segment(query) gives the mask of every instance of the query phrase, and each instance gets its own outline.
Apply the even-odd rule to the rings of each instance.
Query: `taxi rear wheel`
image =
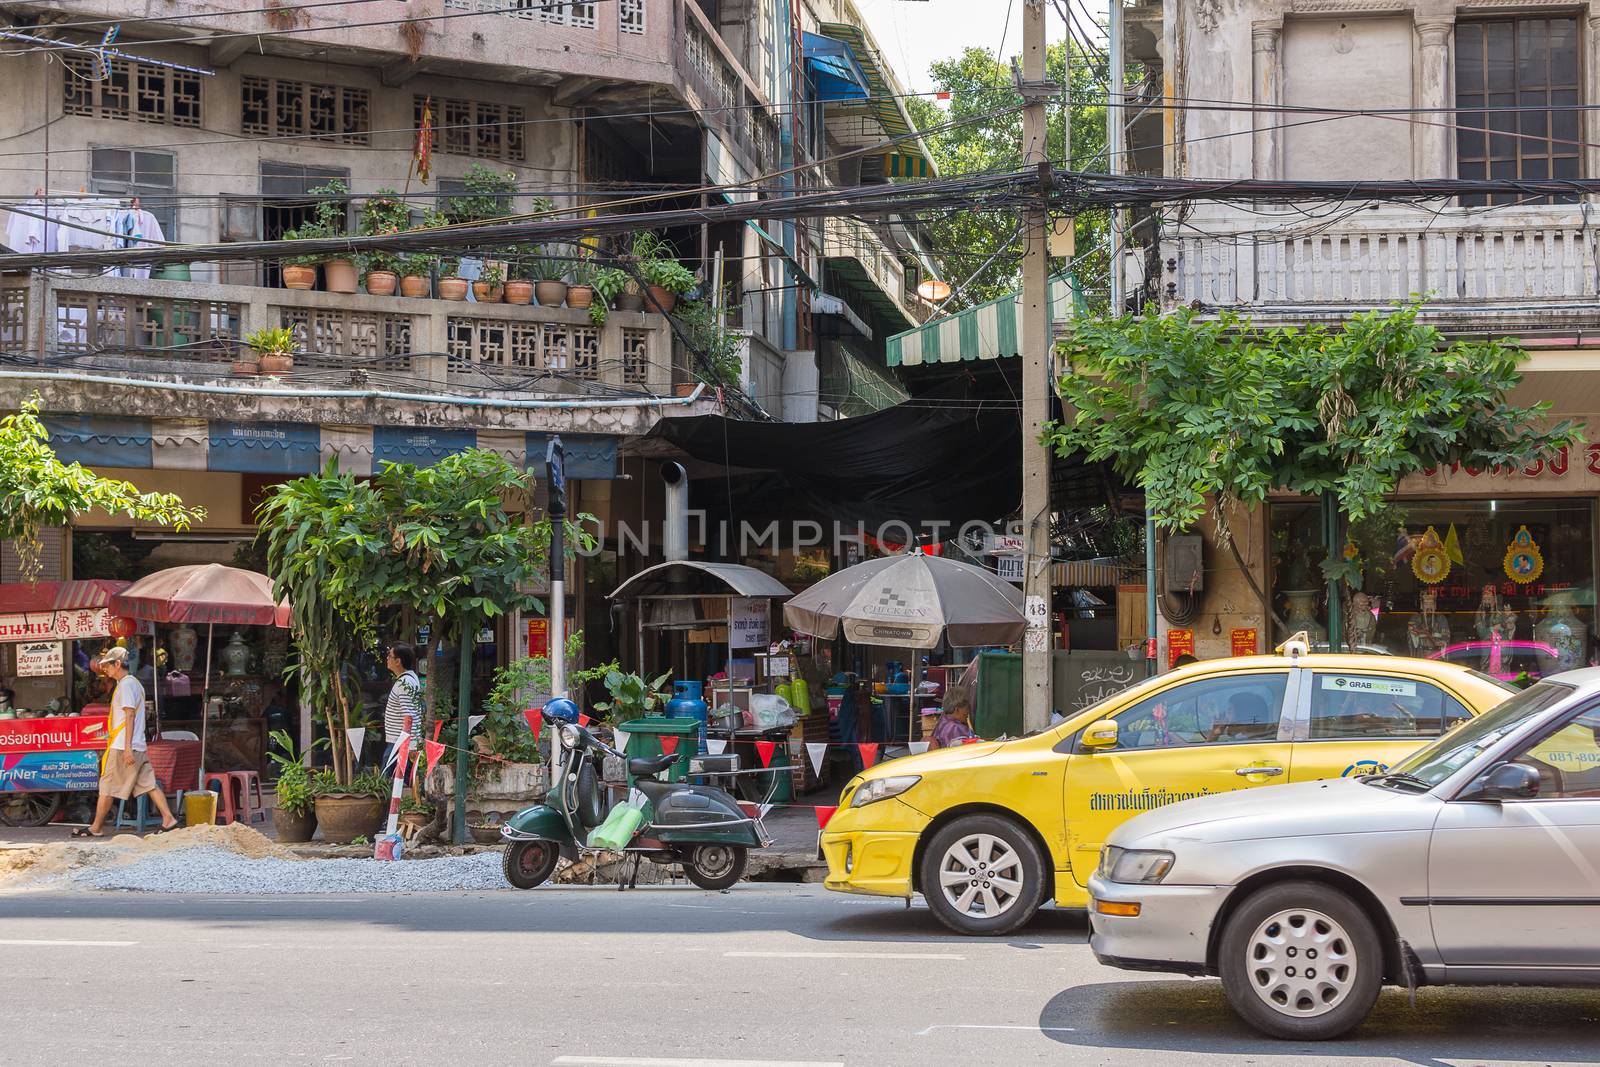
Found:
[[[1322,1040],[1340,1036],[1361,1023],[1370,1012],[1382,986],[1383,954],[1378,932],[1364,910],[1346,894],[1330,886],[1313,882],[1289,882],[1268,886],[1249,897],[1229,919],[1219,945],[1218,966],[1227,998],[1242,1018],[1260,1032],[1285,1040]]]
[[[972,815],[955,820],[935,834],[924,851],[920,886],[932,912],[941,922],[958,933],[973,935],[998,935],[1010,932],[1030,920],[1044,900],[1046,868],[1038,846],[1024,830],[1011,820],[989,815]]]

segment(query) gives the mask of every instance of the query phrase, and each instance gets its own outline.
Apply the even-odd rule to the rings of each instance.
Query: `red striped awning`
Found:
[[[109,607],[112,596],[129,586],[129,581],[97,580],[0,584],[0,613],[30,613],[63,610],[100,609]]]

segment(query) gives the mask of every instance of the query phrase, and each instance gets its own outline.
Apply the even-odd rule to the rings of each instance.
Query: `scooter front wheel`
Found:
[[[739,881],[745,871],[748,857],[747,850],[743,847],[723,845],[698,845],[683,855],[682,862],[686,876],[694,885],[707,890],[723,890],[731,887]]]
[[[506,879],[513,887],[521,889],[532,889],[547,881],[554,872],[559,861],[559,850],[552,841],[519,841],[508,845],[503,854],[503,868]]]

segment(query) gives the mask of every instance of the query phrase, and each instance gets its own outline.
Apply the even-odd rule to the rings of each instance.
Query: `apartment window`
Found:
[[[646,31],[644,0],[619,0],[619,25],[622,33],[643,35]]]
[[[445,0],[446,10],[478,11],[554,25],[568,25],[581,28],[593,28],[596,24],[596,0],[500,0]]]
[[[314,137],[328,142],[364,145],[370,143],[371,115],[369,91],[361,88],[315,84],[289,80],[248,76],[241,79],[241,108],[242,128],[245,133],[273,137]]]
[[[1543,17],[1460,22],[1455,32],[1458,123],[1458,176],[1464,179],[1575,179],[1580,177],[1580,69],[1577,19],[1570,17]],[[1529,202],[1515,193],[1461,198],[1464,204]],[[1577,200],[1576,194],[1552,199]]]
[[[96,195],[140,198],[142,208],[150,212],[160,224],[166,241],[177,240],[177,207],[175,173],[175,158],[171,153],[121,148],[92,148],[91,153],[91,188]]]
[[[525,115],[523,108],[495,103],[433,97],[432,102],[435,150],[443,153],[522,163],[526,158]],[[420,129],[426,97],[416,96],[414,100],[414,125]]]
[[[65,114],[192,127],[200,126],[201,119],[201,80],[199,76],[148,64],[119,59],[107,59],[105,77],[101,78],[95,57],[74,52],[60,54],[63,66],[63,108]]]

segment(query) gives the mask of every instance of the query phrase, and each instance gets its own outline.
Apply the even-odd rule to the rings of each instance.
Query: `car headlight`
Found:
[[[1173,867],[1175,859],[1174,853],[1162,850],[1125,849],[1115,846],[1106,846],[1101,853],[1100,874],[1111,882],[1126,884],[1159,884]]]
[[[851,807],[857,808],[902,794],[920,781],[920,776],[912,775],[901,775],[869,780],[856,791],[851,801]]]

